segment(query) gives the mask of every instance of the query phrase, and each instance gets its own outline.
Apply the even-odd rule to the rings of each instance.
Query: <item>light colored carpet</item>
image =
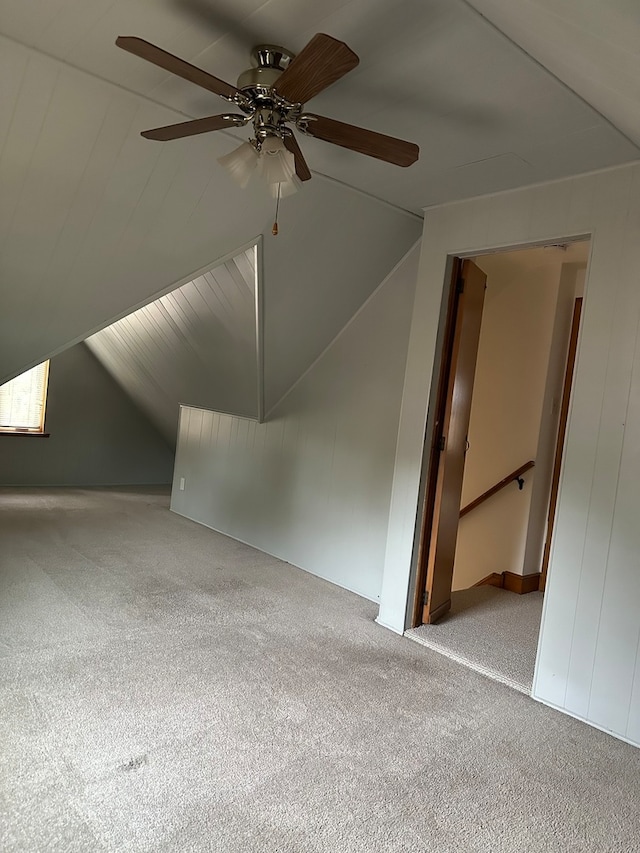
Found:
[[[542,610],[543,593],[519,595],[491,586],[481,586],[452,593],[452,607],[450,613],[434,625],[424,625],[406,632],[406,636],[488,676],[528,694],[531,693]]]
[[[0,847],[4,853],[259,853],[410,853],[516,853],[637,851],[640,834],[640,752],[374,624],[373,604],[168,512],[166,494],[113,489],[102,491],[62,490],[0,492],[2,540],[0,586],[0,766]]]

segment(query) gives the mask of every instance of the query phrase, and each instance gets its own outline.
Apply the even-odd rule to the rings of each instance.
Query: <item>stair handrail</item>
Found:
[[[460,512],[460,518],[467,514],[513,481],[518,481],[520,491],[524,485],[524,481],[521,476],[535,466],[534,460],[530,460],[505,477],[493,486],[463,508]]]

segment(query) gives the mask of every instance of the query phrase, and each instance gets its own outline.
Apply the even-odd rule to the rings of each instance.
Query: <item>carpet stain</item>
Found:
[[[119,770],[125,772],[138,770],[145,765],[148,764],[148,756],[146,753],[142,755],[133,758],[128,762],[123,764],[118,767]]]

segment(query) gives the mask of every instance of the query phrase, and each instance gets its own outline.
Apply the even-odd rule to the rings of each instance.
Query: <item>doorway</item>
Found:
[[[439,623],[460,601],[494,597],[496,588],[526,595],[544,588],[544,573],[548,560],[576,347],[589,243],[584,241],[484,254],[470,259],[454,259],[442,345],[432,445],[425,449],[429,460],[422,516],[417,580],[412,627]],[[542,595],[536,595],[538,615],[530,618],[536,645]],[[484,590],[468,592],[479,585]]]

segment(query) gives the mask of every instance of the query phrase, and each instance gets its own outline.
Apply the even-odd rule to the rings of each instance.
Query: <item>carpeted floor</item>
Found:
[[[480,586],[452,593],[452,607],[450,613],[436,624],[423,626],[407,631],[406,636],[488,676],[528,694],[531,693],[542,610],[543,593],[520,595],[490,586]]]
[[[156,491],[110,490],[0,490],[0,664],[3,670],[0,697],[0,847],[4,853],[219,853],[396,853],[637,852],[640,833],[640,751],[545,707],[434,652],[375,625],[375,605],[168,512],[168,497]]]

